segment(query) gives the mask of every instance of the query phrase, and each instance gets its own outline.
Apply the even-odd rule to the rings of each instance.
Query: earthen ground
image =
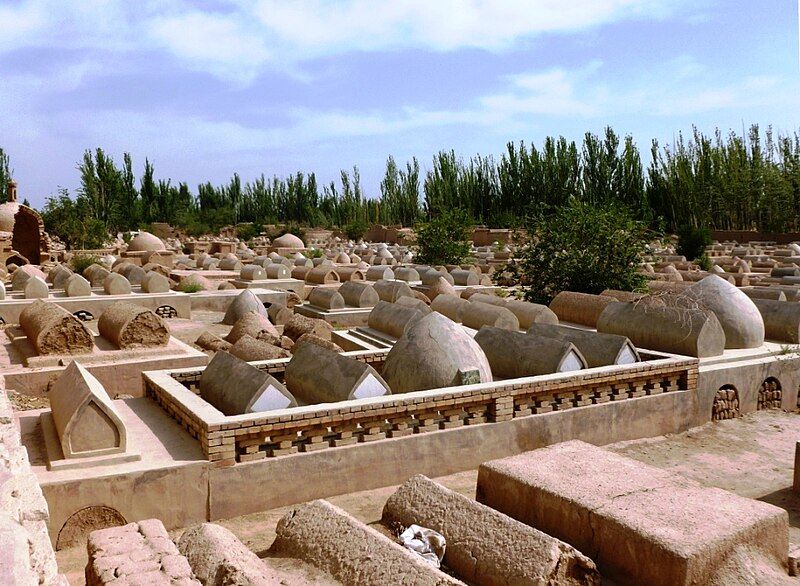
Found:
[[[788,511],[790,522],[790,543],[800,545],[800,498],[792,492],[792,485],[795,445],[800,437],[800,414],[773,410],[753,413],[739,419],[710,423],[681,434],[613,444],[608,449],[649,464],[677,472],[702,483],[776,505]],[[289,572],[293,577],[292,583],[312,583],[319,576],[314,569],[290,559],[270,558],[268,550],[274,539],[276,523],[291,507],[286,507],[218,522],[233,532],[253,551],[277,569]],[[394,486],[333,497],[327,499],[367,524],[378,525],[386,499],[398,488]],[[66,574],[71,584],[82,584],[86,555],[85,546],[57,552],[59,569]],[[436,478],[439,483],[474,499],[477,470]],[[170,536],[177,538],[182,531],[173,531]]]

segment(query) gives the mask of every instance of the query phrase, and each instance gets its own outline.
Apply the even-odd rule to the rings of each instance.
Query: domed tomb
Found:
[[[141,231],[130,241],[127,252],[165,251],[166,247],[162,240],[149,232]]]
[[[433,312],[418,321],[406,330],[388,354],[383,367],[382,375],[394,394],[468,384],[492,382],[492,374],[488,359],[478,344],[463,328],[439,313]]]
[[[763,319],[757,307],[749,297],[735,286],[717,275],[711,275],[684,290],[682,303],[695,304],[700,308],[712,311],[718,319],[725,334],[725,349],[757,348],[763,345],[765,336],[765,328]]]
[[[305,244],[300,238],[295,235],[290,233],[287,233],[273,240],[273,247],[278,248],[301,249],[305,249]]]

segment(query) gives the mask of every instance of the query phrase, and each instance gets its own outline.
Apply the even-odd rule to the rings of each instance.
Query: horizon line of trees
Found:
[[[64,189],[46,201],[43,211],[47,228],[69,243],[90,235],[136,229],[161,220],[196,234],[241,222],[261,224],[277,222],[341,228],[375,223],[412,225],[452,209],[464,210],[474,222],[496,227],[522,226],[527,212],[560,207],[571,201],[603,206],[614,205],[627,209],[632,217],[673,233],[683,227],[780,232],[797,230],[800,225],[800,133],[781,135],[752,125],[746,135],[716,131],[710,137],[693,128],[689,136],[678,135],[673,146],[651,141],[649,166],[643,165],[641,153],[632,136],[619,137],[609,126],[600,136],[588,132],[581,143],[548,136],[540,146],[510,143],[499,158],[477,155],[464,159],[451,150],[435,154],[430,169],[423,172],[416,157],[401,166],[390,155],[377,198],[365,197],[358,168],[341,171],[339,181],[319,186],[315,173],[299,172],[284,178],[261,176],[244,184],[237,173],[225,184],[202,183],[193,194],[186,182],[174,184],[171,179],[156,179],[153,163],[147,158],[140,178],[135,177],[131,155],[124,153],[121,167],[101,148],[85,152],[78,166],[81,182],[74,198]],[[8,157],[0,150],[0,178],[10,178]]]

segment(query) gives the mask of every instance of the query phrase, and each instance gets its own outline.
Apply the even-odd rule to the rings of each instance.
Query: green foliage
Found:
[[[363,238],[369,229],[369,225],[364,219],[356,219],[344,227],[344,232],[349,240],[357,241]]]
[[[4,202],[7,201],[7,184],[12,178],[13,173],[10,168],[10,159],[6,152],[0,147],[0,202]]]
[[[572,203],[549,211],[551,213],[532,215],[528,223],[530,241],[521,252],[519,264],[515,267],[520,281],[524,284],[525,297],[528,301],[547,304],[562,290],[598,294],[606,289],[635,290],[643,287],[645,277],[636,271],[647,248],[650,237],[644,223],[632,219],[628,212],[617,206],[602,206],[579,202]]]
[[[248,242],[260,234],[263,230],[263,225],[259,223],[250,223],[236,226],[236,233],[238,238],[243,241]]]
[[[454,264],[461,264],[470,252],[470,234],[471,222],[465,210],[457,209],[443,210],[437,217],[417,227],[417,251],[416,262],[435,265]]]
[[[680,227],[677,231],[678,240],[677,253],[684,256],[690,261],[700,258],[705,252],[705,248],[712,243],[711,233],[709,229],[704,227],[694,227],[690,225],[685,225]]]
[[[82,275],[84,270],[93,264],[100,264],[100,258],[94,255],[81,254],[73,256],[70,260],[70,266],[75,273]]]
[[[109,235],[102,221],[94,216],[94,208],[85,196],[80,196],[75,200],[71,199],[66,189],[61,189],[58,196],[48,198],[44,208],[41,213],[44,223],[50,233],[57,236],[71,249],[91,249],[102,248],[109,239]]]
[[[708,137],[694,128],[687,138],[680,134],[671,146],[652,142],[649,167],[643,167],[640,151],[632,137],[617,135],[610,127],[575,142],[562,137],[546,137],[541,144],[509,143],[499,158],[477,155],[462,159],[452,150],[441,151],[434,157],[423,177],[416,157],[402,165],[389,156],[379,193],[370,194],[363,192],[358,167],[341,171],[337,180],[320,186],[314,173],[299,172],[282,178],[261,176],[247,183],[236,174],[222,185],[203,183],[193,192],[187,184],[159,178],[148,158],[138,179],[129,153],[123,154],[121,168],[102,148],[85,152],[78,166],[81,186],[74,201],[79,227],[68,217],[66,226],[47,223],[47,229],[73,243],[103,240],[101,233],[134,230],[149,222],[167,222],[193,236],[217,231],[224,226],[239,223],[274,223],[347,229],[371,223],[413,225],[422,217],[429,221],[450,210],[462,208],[473,221],[493,227],[518,227],[530,213],[549,207],[560,207],[576,201],[598,206],[616,204],[625,207],[635,219],[670,232],[686,227],[781,232],[800,230],[800,132],[780,136],[754,125],[744,134],[716,132]],[[0,190],[5,198],[5,183],[11,174],[8,157],[0,148]],[[49,203],[51,219],[69,209],[61,195]]]
[[[180,291],[187,293],[194,293],[202,291],[202,287],[199,283],[191,282],[187,282],[185,283],[181,283],[179,286]]]
[[[309,259],[320,258],[324,256],[324,255],[323,251],[315,248],[313,249],[307,249],[304,255]]]
[[[712,263],[709,257],[706,253],[704,253],[695,259],[695,263],[699,266],[701,270],[708,271],[712,268]]]
[[[282,236],[286,234],[292,234],[302,239],[302,228],[298,225],[293,223],[289,223],[285,227],[281,229],[279,236]]]
[[[398,223],[405,226],[414,226],[420,214],[419,192],[420,188],[420,171],[419,162],[413,157],[411,162],[407,163],[405,170],[399,170],[394,158],[390,156],[387,161],[385,175],[381,183],[381,199],[379,203],[379,219],[381,223],[388,224]]]

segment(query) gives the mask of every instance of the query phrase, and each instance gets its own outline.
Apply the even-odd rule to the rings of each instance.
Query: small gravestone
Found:
[[[221,323],[228,325],[233,325],[246,314],[250,312],[255,312],[266,317],[267,311],[263,304],[255,294],[251,290],[245,289],[237,296],[229,306]]]
[[[318,287],[313,289],[308,298],[308,303],[313,306],[328,310],[343,309],[345,305],[345,300],[339,292],[333,289]]]
[[[269,279],[287,279],[291,277],[291,271],[286,265],[278,263],[268,264],[265,268],[266,276]]]
[[[226,340],[231,343],[236,343],[239,339],[245,335],[249,335],[254,338],[258,338],[261,333],[265,332],[276,337],[280,337],[279,332],[270,321],[268,316],[255,312],[248,312],[235,323],[226,337]]]
[[[53,285],[54,289],[63,289],[66,281],[73,273],[69,268],[63,265],[57,265],[48,275],[48,279]]]
[[[64,283],[64,289],[68,297],[72,297],[87,296],[91,295],[91,285],[89,281],[80,275],[76,274],[71,274]]]
[[[142,290],[147,293],[164,293],[170,291],[170,286],[169,279],[163,275],[153,271],[149,271],[142,282]]]
[[[348,306],[361,308],[374,307],[380,299],[372,284],[359,281],[351,281],[346,282],[339,288],[338,292]]]
[[[266,273],[263,267],[255,264],[243,266],[240,272],[240,279],[247,281],[258,281],[266,279]]]
[[[131,293],[131,283],[122,275],[115,273],[109,273],[105,279],[103,285],[105,293],[109,295],[126,295]]]
[[[127,279],[131,285],[141,285],[146,275],[145,271],[139,266],[130,263],[122,266],[119,273]]]
[[[234,258],[224,258],[219,261],[218,266],[219,270],[239,271],[242,267],[242,263],[238,259]]]
[[[84,272],[84,276],[89,280],[92,287],[103,287],[105,280],[111,272],[107,269],[99,265],[92,265]]]
[[[27,299],[45,299],[49,297],[49,288],[45,280],[38,276],[32,276],[25,282],[24,289],[24,297]]]

